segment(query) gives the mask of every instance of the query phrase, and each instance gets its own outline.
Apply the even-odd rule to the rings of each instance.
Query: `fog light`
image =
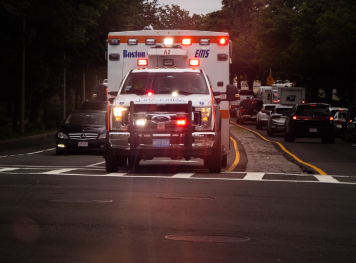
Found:
[[[63,144],[58,144],[57,147],[60,148],[65,148],[65,145]]]

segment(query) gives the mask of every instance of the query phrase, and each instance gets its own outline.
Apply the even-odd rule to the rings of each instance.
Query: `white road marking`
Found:
[[[1,172],[10,171],[17,170],[20,168],[1,168],[0,171]]]
[[[106,162],[101,162],[99,163],[88,165],[85,167],[90,167],[98,165],[105,163]]]
[[[57,148],[52,148],[44,150],[45,151],[55,150]]]
[[[62,169],[54,170],[46,172],[41,173],[43,174],[59,174],[70,171],[75,170],[77,169],[73,168],[68,168],[66,169]]]
[[[314,177],[316,177],[320,182],[331,183],[341,183],[335,179],[334,178],[330,176],[320,175],[314,175]]]
[[[195,174],[193,173],[178,173],[174,175],[171,177],[178,178],[189,178]]]
[[[262,180],[262,179],[265,174],[266,173],[247,173],[247,175],[242,179],[247,180]]]
[[[39,151],[30,153],[25,153],[28,154],[34,154],[44,152],[44,150]]]
[[[120,177],[125,175],[128,173],[110,173],[103,176],[109,176]]]

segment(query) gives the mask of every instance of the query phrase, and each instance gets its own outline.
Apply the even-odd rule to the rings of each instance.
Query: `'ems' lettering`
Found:
[[[211,49],[205,50],[198,50],[200,49],[196,50],[195,57],[198,58],[208,58],[210,50]]]
[[[144,58],[145,56],[145,52],[137,52],[139,51],[131,52],[126,51],[128,50],[123,50],[123,57],[126,58]]]

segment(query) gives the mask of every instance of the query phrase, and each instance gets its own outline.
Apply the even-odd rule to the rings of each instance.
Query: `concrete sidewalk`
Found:
[[[276,173],[285,173],[302,174],[306,174],[305,169],[284,157],[284,152],[276,149],[275,145],[272,143],[264,141],[253,133],[246,130],[230,124],[230,130],[233,135],[236,139],[240,141],[244,149],[239,149],[239,151],[244,150],[246,154],[247,158],[246,172],[253,172]]]

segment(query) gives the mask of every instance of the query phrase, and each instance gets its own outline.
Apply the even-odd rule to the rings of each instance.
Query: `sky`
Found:
[[[204,15],[211,12],[221,10],[222,5],[221,4],[221,0],[158,0],[158,4],[163,5],[169,5],[174,4],[180,6],[181,9],[184,9],[188,11],[190,16],[194,14],[194,13],[199,14],[204,14]]]

